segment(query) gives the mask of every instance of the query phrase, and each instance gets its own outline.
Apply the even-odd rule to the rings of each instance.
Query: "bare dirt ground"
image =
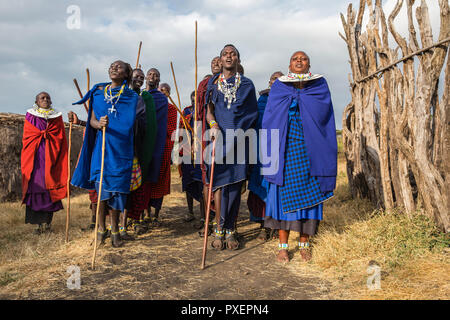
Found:
[[[206,266],[205,270],[200,269],[203,242],[192,222],[184,223],[183,216],[187,209],[185,197],[181,190],[180,180],[177,173],[172,172],[172,193],[165,198],[160,216],[163,224],[120,248],[113,248],[109,240],[98,250],[95,270],[91,269],[92,248],[90,241],[93,232],[81,231],[80,225],[72,227],[71,236],[73,240],[67,245],[62,243],[56,251],[42,257],[41,269],[44,260],[48,260],[48,268],[39,272],[33,262],[26,259],[20,264],[21,274],[14,279],[14,263],[7,272],[14,280],[9,284],[0,288],[0,299],[209,299],[290,299],[294,300],[313,299],[328,299],[329,288],[327,282],[308,272],[307,264],[296,258],[288,266],[275,262],[278,240],[272,240],[262,243],[256,239],[259,225],[248,221],[249,214],[246,203],[247,191],[242,198],[240,217],[238,223],[238,231],[240,235],[241,248],[236,251],[225,250],[218,252],[209,247],[213,237],[209,236]],[[69,274],[65,272],[70,265],[80,266],[81,275],[81,289],[70,290],[66,287]],[[60,234],[42,235],[38,237],[57,237],[62,238],[63,229],[53,231]],[[298,270],[291,264],[304,264],[304,274],[299,276]],[[86,202],[82,206],[89,216]],[[194,209],[197,216],[199,212],[198,205]],[[37,250],[36,259],[40,257],[38,248]]]

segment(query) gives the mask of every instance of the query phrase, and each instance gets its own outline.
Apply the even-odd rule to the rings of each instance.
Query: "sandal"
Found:
[[[306,262],[310,261],[312,257],[312,253],[310,247],[309,242],[303,243],[304,242],[300,242],[298,243],[299,247],[299,250],[302,260]]]
[[[277,257],[277,261],[282,263],[286,263],[289,262],[289,252],[288,254],[289,245],[286,243],[280,243],[278,247],[279,247],[279,251]],[[285,252],[285,256],[284,257],[280,257],[280,254],[283,252]]]
[[[112,246],[116,248],[121,247],[125,244],[124,243],[121,239],[119,232],[111,232],[111,242]]]
[[[226,231],[225,242],[227,249],[232,250],[236,250],[238,249],[240,244],[238,240],[237,239],[237,233],[236,231],[228,230]]]
[[[215,250],[219,251],[224,249],[225,248],[224,239],[224,230],[221,230],[215,229],[215,237],[213,241],[212,240],[211,245]]]
[[[98,245],[101,246],[99,245],[104,245],[105,243],[105,241],[107,237],[107,233],[108,233],[106,229],[105,231],[101,232],[103,231],[98,231],[97,233],[97,237]]]
[[[144,234],[148,231],[148,227],[146,225],[138,223],[137,223],[135,224],[134,224],[133,228],[136,234],[136,235],[140,235]]]

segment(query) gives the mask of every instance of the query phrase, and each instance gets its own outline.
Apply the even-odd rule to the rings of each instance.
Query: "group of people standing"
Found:
[[[333,108],[327,83],[321,75],[310,74],[310,58],[302,51],[295,52],[290,59],[288,74],[277,71],[270,76],[269,89],[261,91],[257,101],[254,83],[244,75],[239,52],[235,46],[227,44],[211,62],[211,75],[207,75],[191,95],[191,106],[184,108],[178,127],[189,135],[178,140],[183,147],[179,153],[201,150],[201,162],[197,164],[187,161],[178,165],[183,190],[186,194],[188,210],[184,217],[186,222],[194,220],[193,200],[199,201],[201,217],[194,225],[204,232],[213,233],[211,248],[237,250],[240,245],[236,229],[243,191],[249,190],[247,202],[251,220],[260,223],[259,239],[266,240],[278,233],[279,241],[278,262],[289,262],[289,234],[291,230],[300,233],[298,245],[302,260],[311,260],[309,237],[317,233],[318,226],[323,217],[323,202],[332,197],[336,182],[337,162],[337,147]],[[171,158],[177,124],[177,108],[168,102],[170,85],[160,84],[160,72],[153,67],[145,73],[120,60],[112,63],[109,69],[110,82],[96,84],[77,104],[88,102],[89,108],[87,122],[80,121],[75,113],[69,112],[69,122],[86,126],[83,144],[71,184],[89,190],[94,224],[97,205],[99,206],[98,235],[101,244],[110,236],[113,247],[121,247],[124,241],[135,239],[127,231],[130,219],[136,235],[146,232],[151,225],[159,226],[159,216],[164,196],[170,193]],[[35,106],[26,113],[22,153],[23,201],[26,205],[26,222],[38,225],[37,234],[50,230],[52,213],[62,209],[61,201],[67,193],[67,145],[61,113],[52,109],[50,96],[43,92],[37,95]],[[264,171],[270,164],[263,160],[259,149],[256,163],[249,161],[251,150],[250,141],[225,134],[231,130],[256,130],[259,147],[266,143],[268,152],[276,162],[276,172]],[[209,163],[202,155],[215,143],[216,163]],[[212,226],[205,226],[206,207],[209,202],[214,216]],[[201,139],[197,147],[192,128],[199,128]],[[102,185],[100,197],[100,182],[102,150],[104,154]],[[261,130],[276,131],[276,135],[266,134],[262,142]],[[231,152],[234,161],[224,160]],[[105,220],[108,214],[110,218],[110,230]],[[278,147],[274,150],[270,150],[273,141]],[[244,149],[244,159],[237,158]],[[209,199],[209,188],[213,193]]]

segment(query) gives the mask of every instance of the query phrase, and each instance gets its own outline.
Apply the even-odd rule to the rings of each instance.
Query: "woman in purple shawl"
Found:
[[[337,147],[334,114],[329,89],[325,79],[320,75],[313,75],[309,72],[310,66],[310,59],[303,51],[297,51],[291,56],[288,75],[279,78],[272,86],[263,119],[262,128],[268,130],[268,153],[273,158],[278,157],[278,171],[264,174],[267,190],[265,227],[279,230],[279,252],[276,259],[281,262],[289,262],[288,247],[289,232],[292,230],[300,233],[299,246],[299,251],[303,260],[307,261],[311,259],[311,253],[309,245],[309,237],[315,235],[323,212],[323,202],[332,197],[336,182],[337,164]],[[278,148],[270,151],[271,141],[271,130],[279,130]]]

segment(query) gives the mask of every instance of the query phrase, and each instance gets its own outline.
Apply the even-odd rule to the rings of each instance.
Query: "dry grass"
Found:
[[[323,279],[327,285],[316,284],[319,299],[450,299],[449,238],[438,231],[430,220],[419,213],[410,219],[400,212],[377,212],[368,201],[351,198],[347,183],[344,160],[340,157],[338,183],[334,198],[325,204],[324,220],[314,241],[313,260],[309,263],[301,263],[298,253],[294,251],[293,261],[286,268],[301,279],[307,276]],[[66,244],[64,240],[65,224],[65,211],[56,212],[53,223],[54,233],[37,236],[32,234],[33,226],[24,224],[24,208],[18,203],[0,203],[0,223],[4,228],[0,235],[0,297],[4,299],[27,298],[34,292],[40,292],[39,299],[46,299],[42,292],[51,293],[54,287],[69,276],[64,271],[71,265],[77,265],[84,270],[89,269],[92,252],[90,241],[93,232],[81,231],[90,220],[89,200],[87,194],[72,198],[70,243]],[[167,242],[180,249],[171,253],[172,263],[163,270],[166,275],[177,276],[181,273],[177,268],[187,264],[196,264],[195,259],[189,253],[189,240],[198,238],[194,235],[181,235],[173,230],[164,228],[150,233],[151,247],[144,240],[126,248],[128,256],[147,254],[158,258],[166,249]],[[382,272],[381,290],[369,291],[366,286],[368,263],[373,260],[380,264]],[[201,280],[200,274],[193,273],[186,281],[184,290],[174,290],[179,295],[161,296],[168,289],[162,288],[149,298],[188,298],[192,296],[188,289]],[[174,190],[165,204],[176,211],[185,205],[184,194]],[[99,250],[97,256],[98,265],[108,265],[110,259],[121,259],[121,255],[113,255],[107,250]],[[247,252],[250,254],[265,254],[273,256],[275,244],[268,243]],[[148,259],[127,261],[138,270],[148,264]],[[137,282],[126,274],[113,281]],[[157,277],[154,281],[158,284],[162,275],[149,272],[144,277]],[[296,246],[296,238],[294,233],[290,240],[291,248]],[[131,287],[135,298],[141,294],[137,288]],[[108,290],[100,283],[96,286],[100,292]],[[113,264],[109,267],[113,270],[120,267]],[[251,262],[247,271],[253,271]]]
[[[400,211],[384,212],[375,210],[368,201],[359,199],[351,200],[344,171],[345,161],[341,158],[339,162],[340,166],[336,196],[325,205],[324,221],[318,234],[314,240],[314,252],[312,261],[308,264],[296,263],[298,257],[294,258],[292,270],[300,274],[313,270],[333,284],[332,295],[340,299],[450,299],[450,253],[448,249],[450,242],[449,237],[438,230],[430,219],[419,212],[410,219]],[[370,261],[375,261],[381,268],[381,290],[369,290],[366,283],[368,276],[367,269]],[[295,247],[296,243],[290,245]]]

